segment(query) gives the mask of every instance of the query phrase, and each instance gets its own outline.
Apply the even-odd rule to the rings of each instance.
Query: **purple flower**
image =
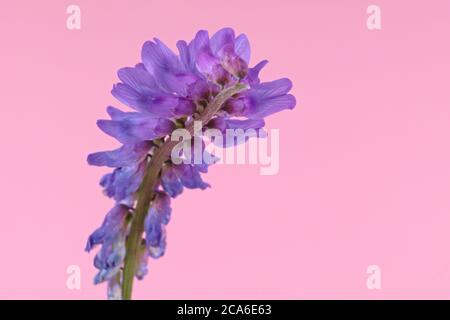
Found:
[[[162,169],[161,178],[161,183],[163,188],[170,196],[174,198],[176,197],[183,192],[183,185],[179,179],[174,169],[174,165],[167,165]]]
[[[145,158],[152,145],[151,141],[144,141],[134,144],[130,144],[124,145],[118,149],[111,151],[106,151],[94,153],[89,155],[87,160],[90,165],[99,166],[106,166],[114,168],[129,166],[141,161]]]
[[[94,265],[99,271],[94,279],[94,283],[100,283],[104,281],[109,281],[114,279],[120,271],[125,255],[125,240],[127,232],[127,218],[129,214],[129,208],[119,203],[108,212],[101,227],[95,230],[88,239],[85,250],[89,252],[91,250],[97,245],[101,244],[102,246],[100,250],[95,257],[94,261]]]
[[[102,224],[99,228],[94,231],[88,239],[85,250],[89,252],[91,250],[98,244],[105,244],[106,240],[111,239],[110,236],[115,236],[126,228],[126,224],[125,224],[128,213],[129,215],[128,207],[121,205],[116,205],[108,212]]]
[[[256,84],[236,98],[231,98],[229,100],[224,108],[227,113],[233,116],[243,116],[252,119],[260,119],[280,111],[287,109],[293,109],[296,103],[295,96],[288,94],[292,87],[292,83],[289,79],[285,78],[270,82]]]
[[[171,217],[170,196],[166,193],[161,191],[157,191],[155,197],[152,202],[144,224],[146,235],[146,243],[148,247],[150,256],[155,259],[164,255],[166,246],[166,232],[165,225],[167,225]]]
[[[103,151],[90,154],[87,159],[89,165],[110,167],[113,171],[103,176],[100,182],[106,196],[113,198],[116,204],[107,215],[102,225],[91,234],[85,248],[88,252],[98,245],[102,245],[94,260],[94,265],[99,271],[94,280],[95,283],[108,282],[108,297],[112,299],[126,297],[126,293],[122,291],[129,269],[136,278],[141,279],[148,273],[147,264],[148,257],[157,258],[163,256],[166,249],[167,226],[171,216],[171,199],[181,194],[185,188],[204,190],[210,186],[201,177],[217,159],[211,156],[212,161],[193,162],[192,151],[181,156],[190,161],[181,163],[169,158],[161,159],[164,149],[168,145],[169,136],[175,128],[189,127],[195,119],[207,115],[207,120],[202,124],[203,129],[214,128],[224,133],[229,129],[255,130],[259,137],[265,124],[264,118],[279,111],[295,108],[296,100],[289,92],[293,86],[289,79],[281,79],[270,82],[261,82],[258,76],[268,61],[264,60],[250,67],[250,45],[246,34],[236,35],[232,28],[223,28],[211,36],[204,30],[199,31],[191,41],[179,40],[176,45],[179,52],[174,52],[157,38],[144,43],[141,53],[141,61],[133,66],[118,70],[119,83],[114,84],[111,93],[120,102],[132,109],[126,112],[111,106],[106,109],[110,119],[97,121],[99,128],[122,144],[119,148],[111,151]],[[139,220],[145,224],[135,230],[144,230],[146,235],[138,234],[133,252],[127,252],[128,244],[133,227]],[[209,109],[218,96],[238,86],[242,89],[228,96],[225,102],[211,114]],[[238,141],[226,139],[219,145],[226,147],[235,145]],[[201,152],[205,152],[205,144],[201,141]],[[128,268],[127,261],[131,261],[134,269]]]
[[[220,116],[213,119],[208,123],[208,127],[211,128],[218,129],[223,135],[221,141],[213,140],[213,143],[218,146],[223,148],[232,147],[242,143],[247,142],[249,138],[254,137],[266,138],[266,133],[262,128],[264,127],[265,123],[263,119],[246,119],[244,120],[234,119],[227,117],[220,117]],[[243,139],[239,139],[243,135],[239,136],[235,135],[235,132],[240,132],[234,130],[241,130],[244,132]],[[227,132],[228,129],[232,130],[233,135],[228,135]]]
[[[175,173],[179,179],[179,180],[183,186],[190,189],[194,189],[198,188],[203,190],[211,186],[203,181],[200,175],[200,172],[198,167],[194,165],[190,164],[181,164],[179,165],[175,165],[174,168]]]
[[[126,199],[135,193],[139,187],[142,181],[142,179],[145,173],[145,162],[138,163],[138,162],[133,165],[115,168],[113,172],[105,175],[101,178],[100,184],[104,189],[104,193],[109,197],[113,198],[119,202]]]
[[[107,134],[115,138],[120,142],[127,144],[137,143],[143,141],[151,141],[165,136],[171,133],[174,128],[174,124],[170,120],[162,118],[158,118],[138,113],[129,113],[116,120],[98,120],[97,124],[100,129]]]

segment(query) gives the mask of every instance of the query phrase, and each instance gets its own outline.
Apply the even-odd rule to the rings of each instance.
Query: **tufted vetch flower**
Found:
[[[100,245],[93,264],[98,270],[93,283],[107,282],[108,299],[130,299],[134,277],[140,280],[149,272],[147,262],[149,258],[156,259],[164,255],[167,245],[167,226],[172,216],[171,199],[177,197],[187,189],[205,189],[211,187],[202,177],[212,163],[180,163],[169,157],[177,143],[170,139],[171,132],[182,127],[192,134],[195,122],[199,121],[204,128],[213,128],[223,132],[228,129],[262,129],[265,124],[264,118],[277,112],[295,107],[295,98],[289,93],[292,87],[291,81],[285,78],[263,83],[258,76],[267,63],[265,59],[252,67],[250,63],[250,45],[246,34],[236,35],[232,28],[224,28],[210,36],[206,30],[200,30],[190,42],[178,41],[176,45],[178,52],[174,52],[159,39],[145,42],[141,52],[141,61],[133,66],[123,68],[118,71],[119,82],[113,86],[111,93],[120,102],[130,109],[124,111],[112,106],[107,107],[108,117],[97,122],[98,127],[106,134],[116,139],[121,145],[115,150],[92,153],[87,158],[89,165],[110,167],[113,171],[103,176],[100,181],[104,194],[114,200],[113,208],[108,212],[101,226],[92,233],[86,244],[87,252]],[[220,147],[232,147],[237,143],[224,141]]]

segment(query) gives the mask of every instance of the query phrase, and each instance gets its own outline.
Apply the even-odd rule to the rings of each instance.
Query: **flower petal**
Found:
[[[219,58],[215,57],[211,49],[209,40],[208,31],[202,30],[197,33],[195,39],[189,44],[192,54],[195,58],[197,69],[202,73],[207,75],[212,73],[215,66],[220,64]]]
[[[139,110],[140,107],[142,103],[144,103],[142,94],[137,91],[128,85],[123,83],[119,83],[114,85],[112,91],[111,89],[111,94],[118,100],[124,104],[133,108],[137,108]]]
[[[236,38],[235,43],[235,51],[237,55],[243,59],[246,63],[247,64],[249,64],[250,60],[250,55],[251,53],[249,40],[245,34],[241,34]]]
[[[101,130],[125,144],[130,144],[147,140],[151,140],[162,137],[172,132],[174,128],[174,123],[166,119],[149,117],[144,115],[128,116],[120,120],[98,120],[97,125]]]
[[[145,70],[139,68],[135,68],[127,67],[119,70],[118,72],[118,76],[121,81],[132,88],[137,92],[141,94],[155,94],[155,92],[159,91],[158,87],[155,80],[150,73]]]
[[[234,51],[234,47],[235,35],[233,29],[229,28],[223,28],[216,32],[211,38],[210,43],[212,52],[219,57],[223,55],[223,51],[226,50],[230,50]]]
[[[168,165],[168,166],[163,167],[161,175],[161,184],[164,190],[173,198],[174,198],[183,192],[183,186],[176,174],[174,170],[173,166]]]
[[[109,300],[121,300],[122,298],[122,290],[120,282],[118,278],[119,277],[113,277],[108,281],[107,288],[107,295]]]
[[[274,81],[255,85],[250,89],[242,93],[239,97],[229,99],[226,103],[223,108],[228,114],[235,116],[244,116],[253,119],[262,118],[277,112],[287,109],[294,109],[296,102],[295,97],[287,93],[292,87],[292,82],[288,79],[285,78]]]
[[[172,210],[170,204],[171,206],[171,200],[170,196],[166,193],[164,192],[158,191],[151,205],[155,210],[160,220],[163,224],[167,225],[170,220]]]
[[[94,261],[95,266],[99,271],[93,280],[95,284],[110,280],[114,277],[120,272],[125,256],[126,251],[125,246],[125,239],[126,237],[124,231],[114,235],[109,235],[106,239],[102,246],[101,250],[96,254]]]
[[[177,56],[162,42],[158,39],[154,39],[155,42],[147,41],[142,48],[142,60],[146,68],[153,76],[157,81],[158,86],[167,93],[174,93],[185,96],[186,94],[187,85],[195,81],[198,78],[193,74],[184,70]]]
[[[203,181],[198,170],[195,166],[186,164],[181,164],[179,165],[173,165],[176,174],[180,181],[186,188],[193,189],[198,188],[203,190],[211,186]]]
[[[99,166],[117,167],[130,166],[144,158],[152,146],[152,143],[148,141],[144,141],[134,144],[130,144],[124,145],[117,149],[110,151],[106,151],[93,153],[88,156],[87,161],[90,165]]]
[[[114,170],[113,173],[109,173],[102,177],[100,184],[104,189],[104,193],[109,197],[113,198],[118,202],[126,201],[131,196],[136,192],[142,182],[145,172],[146,166],[144,162],[131,166],[121,167]]]
[[[232,119],[227,119],[226,122],[226,128],[229,129],[240,129],[244,130],[253,129],[259,129],[264,127],[265,123],[263,119],[248,119],[244,120]]]
[[[266,117],[272,114],[288,109],[293,109],[296,104],[296,98],[292,95],[288,94],[268,99],[259,101],[258,105],[253,109],[245,113],[245,116],[255,119]]]
[[[247,76],[245,80],[248,83],[252,86],[256,85],[260,83],[259,74],[262,69],[268,62],[267,60],[260,61],[257,65],[252,68],[249,68],[248,71]]]
[[[290,79],[286,78],[282,78],[277,80],[269,82],[261,83],[249,90],[249,92],[253,92],[253,91],[257,92],[264,98],[276,97],[288,93],[292,88],[292,82]]]
[[[266,137],[266,133],[261,129],[264,127],[265,123],[263,119],[249,119],[243,120],[235,119],[231,119],[224,117],[217,117],[212,125],[217,129],[221,131],[224,135],[222,139],[218,140],[214,139],[213,142],[216,146],[224,148],[231,147],[247,142],[251,137]]]
[[[118,233],[122,229],[124,228],[124,223],[126,218],[128,214],[128,208],[122,205],[116,205],[108,212],[101,226],[97,229],[89,236],[85,249],[88,252],[98,244],[103,244],[107,238],[107,237]]]
[[[144,64],[149,73],[156,76],[160,70],[169,71],[179,66],[179,62],[176,55],[166,46],[159,40],[155,39],[155,42],[149,41],[145,42],[142,48],[141,57]]]
[[[159,242],[163,231],[162,230],[163,227],[158,218],[156,215],[154,208],[150,208],[149,212],[146,218],[145,223],[146,240],[148,245],[154,246],[158,245]]]

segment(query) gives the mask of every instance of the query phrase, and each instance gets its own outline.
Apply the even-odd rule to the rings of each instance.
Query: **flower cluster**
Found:
[[[168,139],[174,129],[186,127],[207,110],[210,104],[221,92],[238,84],[243,84],[246,88],[229,97],[203,126],[223,131],[229,128],[258,129],[264,127],[264,117],[285,109],[292,109],[295,105],[295,98],[288,93],[293,85],[287,78],[260,83],[259,72],[267,64],[266,60],[260,62],[253,67],[249,67],[250,57],[249,41],[244,33],[237,37],[231,28],[223,28],[210,38],[207,31],[199,31],[190,43],[181,40],[177,42],[178,55],[158,39],[144,43],[141,54],[142,62],[132,67],[121,68],[118,72],[120,82],[113,86],[112,96],[134,110],[127,113],[109,105],[107,109],[110,119],[97,121],[98,126],[102,131],[118,140],[123,145],[116,150],[93,153],[88,156],[89,165],[112,167],[113,171],[103,176],[100,182],[105,194],[115,200],[115,205],[106,216],[102,225],[89,237],[86,247],[87,252],[99,244],[101,248],[95,256],[94,265],[99,270],[94,280],[95,284],[107,281],[109,298],[122,298],[121,288],[127,239],[135,215],[136,205],[141,192],[153,192],[144,223],[145,236],[141,240],[136,259],[134,274],[140,280],[147,274],[147,257],[158,258],[164,255],[166,247],[166,228],[171,216],[170,200],[181,194],[184,188],[193,189],[204,189],[210,186],[202,180],[201,173],[207,172],[208,164],[172,163],[169,158],[160,168],[155,190],[143,190],[142,183],[155,153]]]

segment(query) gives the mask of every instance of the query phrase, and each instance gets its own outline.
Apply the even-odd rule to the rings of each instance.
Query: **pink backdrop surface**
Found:
[[[138,62],[142,43],[156,36],[174,48],[177,39],[191,39],[199,28],[213,32],[227,25],[250,36],[253,64],[266,57],[270,62],[262,74],[264,81],[286,76],[292,79],[298,103],[296,110],[280,113],[267,120],[269,128],[280,128],[280,172],[273,176],[260,176],[258,166],[217,165],[205,178],[213,187],[205,191],[188,191],[173,202],[173,218],[168,228],[168,250],[163,259],[150,261],[148,277],[134,286],[136,299],[194,298],[269,298],[306,299],[450,298],[450,41],[450,2],[446,0],[296,1],[171,1],[16,1],[0,2],[1,169],[0,192],[2,201],[0,231],[0,298],[105,299],[105,287],[92,285],[94,255],[83,252],[86,238],[100,223],[113,202],[103,196],[97,182],[106,169],[87,166],[86,156],[89,152],[116,147],[116,143],[97,129],[95,121],[106,116],[105,107],[110,104],[119,105],[108,92],[117,80],[116,69]],[[382,30],[368,31],[366,8],[372,3],[381,6]],[[66,29],[66,8],[70,3],[81,6],[81,30]],[[382,269],[382,290],[368,290],[366,268],[374,263]],[[68,265],[81,266],[81,290],[69,290],[66,286]]]

